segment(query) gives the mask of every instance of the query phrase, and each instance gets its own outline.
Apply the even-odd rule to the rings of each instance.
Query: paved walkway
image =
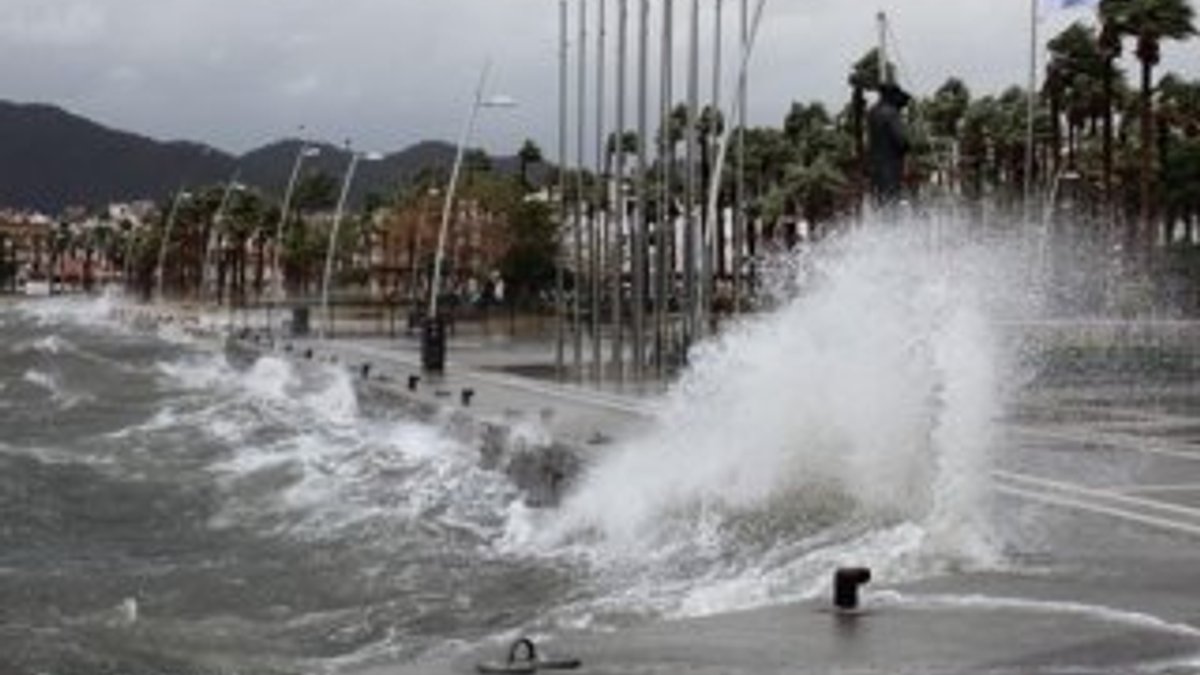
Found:
[[[565,632],[546,637],[543,651],[582,659],[581,673],[1073,673],[1200,673],[1200,564],[1200,382],[1044,388],[1028,392],[1006,418],[993,473],[997,514],[1026,535],[1008,553],[1019,563],[1015,572],[981,574],[947,574],[918,584],[894,585],[881,578],[867,589],[867,613],[849,616],[830,613],[825,600],[695,620],[659,622],[615,633]],[[470,411],[488,417],[539,416],[559,440],[581,447],[632,436],[653,423],[654,387],[638,390],[587,387],[513,373],[552,374],[553,349],[543,342],[515,343],[467,337],[451,342],[449,370],[440,378],[423,377],[414,396],[429,404],[463,409],[462,390],[474,390]],[[292,341],[293,355],[312,349],[314,359],[332,359],[356,369],[369,362],[374,377],[383,376],[403,389],[410,376],[420,376],[415,342],[395,340]],[[460,656],[378,668],[371,673],[469,673],[482,661],[503,660],[505,645],[482,646]]]

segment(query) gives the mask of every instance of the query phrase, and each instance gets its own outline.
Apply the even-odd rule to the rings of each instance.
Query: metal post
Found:
[[[590,289],[591,301],[590,322],[592,346],[592,360],[594,375],[597,379],[601,378],[603,365],[600,326],[602,284],[601,279],[601,233],[606,227],[607,215],[605,202],[604,155],[604,122],[606,46],[607,29],[606,0],[599,0],[598,11],[596,55],[597,59],[596,120],[595,128],[596,148],[595,196],[596,202],[590,232]]]
[[[666,325],[669,308],[669,299],[672,294],[674,263],[668,252],[674,250],[675,222],[671,214],[674,152],[671,130],[673,103],[673,13],[674,0],[663,0],[660,93],[660,128],[658,153],[661,173],[660,202],[656,241],[657,251],[657,283],[655,307],[655,360],[656,376],[661,379],[665,376],[666,360],[665,353],[667,345]]]
[[[627,213],[625,197],[625,161],[624,142],[626,131],[626,103],[628,32],[628,0],[619,0],[618,33],[618,51],[616,121],[616,142],[615,197],[616,217],[613,247],[613,320],[615,333],[612,350],[613,366],[619,378],[623,378],[624,344],[623,287],[623,274],[625,251],[623,239],[627,230]]]
[[[582,241],[585,217],[585,192],[584,187],[585,155],[585,138],[587,114],[586,106],[587,68],[587,0],[579,0],[579,27],[577,91],[577,118],[576,193],[574,204],[574,224],[573,228],[574,256],[573,292],[572,297],[573,361],[576,377],[582,377],[583,339],[582,312],[583,274],[584,270]]]
[[[165,225],[163,237],[161,243],[156,268],[156,302],[161,303],[164,298],[164,286],[165,266],[167,251],[174,226],[182,201],[190,196],[183,189],[182,184],[174,197]]]
[[[428,318],[435,321],[438,316],[438,307],[442,270],[444,262],[446,241],[452,216],[455,196],[467,145],[483,102],[483,96],[491,68],[490,61],[485,64],[479,81],[468,117],[461,132],[443,208],[430,291]]]
[[[283,299],[284,292],[282,271],[280,265],[280,255],[283,244],[283,234],[284,226],[290,214],[291,202],[304,159],[309,156],[314,156],[319,151],[302,142],[295,161],[284,196],[279,219],[277,223],[272,254],[272,299],[268,306],[268,313],[267,317],[268,331],[272,326],[272,312],[275,304]]]
[[[696,157],[698,150],[697,130],[699,99],[699,0],[693,0],[691,9],[688,67],[688,99],[686,129],[686,155],[685,230],[684,276],[687,318],[685,324],[683,350],[689,350],[698,326],[697,314],[699,307],[696,289],[697,283],[697,228],[695,206],[698,184]]]
[[[726,162],[729,142],[732,133],[732,129],[727,129],[721,137],[713,172],[709,188],[707,208],[710,214],[716,212],[722,176]],[[767,0],[759,0],[751,27],[749,38],[742,51],[739,77],[744,77],[748,70],[749,62],[757,37]],[[740,95],[734,99],[732,106],[740,107],[737,102],[741,100]],[[737,114],[744,114],[744,109]]]
[[[227,185],[218,208],[213,217],[210,234],[206,245],[205,258],[202,271],[201,294],[202,299],[212,285],[213,295],[216,296],[217,281],[213,273],[215,265],[213,259],[215,248],[215,244],[219,237],[217,230],[222,224],[231,201],[233,192],[241,187],[237,182],[240,174],[240,169],[234,172]]]
[[[556,249],[556,374],[560,379],[564,376],[565,328],[566,315],[565,300],[565,286],[562,253],[562,233],[567,221],[567,130],[568,122],[567,99],[568,77],[567,71],[568,51],[568,9],[566,0],[560,0],[559,91],[559,148],[558,152],[559,174],[559,228],[558,245]]]
[[[1038,56],[1038,0],[1030,0],[1030,32],[1029,75],[1027,95],[1026,151],[1024,161],[1024,182],[1023,191],[1026,220],[1030,219],[1033,188],[1034,148],[1036,104],[1036,99]]]
[[[733,243],[733,310],[735,314],[741,314],[742,306],[744,257],[747,221],[745,209],[746,189],[745,176],[748,79],[746,70],[741,68],[738,79],[738,113],[736,117],[738,132],[738,166],[736,180]],[[745,52],[749,39],[748,12],[748,0],[740,0],[740,49]]]
[[[714,210],[706,219],[705,244],[703,248],[703,269],[701,291],[701,323],[699,329],[702,333],[707,333],[710,325],[713,302],[715,295],[715,279],[718,268],[717,259],[723,252],[718,250],[718,243],[724,239],[719,234],[723,228],[723,214],[719,208]],[[712,119],[711,138],[706,136],[703,141],[710,150],[710,155],[715,159],[717,142],[720,132],[718,126],[721,115],[721,96],[722,36],[723,4],[721,0],[717,0],[715,5],[712,88]]]
[[[649,0],[640,0],[638,68],[638,142],[636,188],[637,195],[633,263],[634,308],[632,313],[634,326],[633,352],[635,377],[640,381],[644,375],[645,355],[645,322],[648,209],[647,171],[648,123],[648,58],[649,44],[648,40],[650,11]]]
[[[343,183],[334,218],[330,231],[326,254],[322,287],[321,307],[323,318],[319,335],[320,339],[324,340],[332,331],[333,318],[329,302],[329,297],[339,230],[350,188],[358,163],[362,155],[357,152],[352,152],[351,157]]]

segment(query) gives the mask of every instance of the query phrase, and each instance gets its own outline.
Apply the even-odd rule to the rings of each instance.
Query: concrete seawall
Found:
[[[602,447],[647,425],[652,415],[634,402],[576,388],[500,374],[455,368],[440,376],[422,374],[414,355],[355,342],[324,342],[312,340],[275,340],[261,334],[245,333],[228,337],[226,348],[234,358],[250,359],[269,354],[287,358],[300,365],[318,363],[341,365],[355,378],[356,386],[368,406],[382,406],[437,426],[464,443],[479,449],[481,466],[505,473],[525,495],[528,505],[541,507],[555,505],[578,477],[589,456]]]

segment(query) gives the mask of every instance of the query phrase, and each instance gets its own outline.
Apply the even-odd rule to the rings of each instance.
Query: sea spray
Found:
[[[538,544],[584,555],[603,573],[649,596],[647,603],[669,613],[700,607],[709,612],[779,599],[780,591],[811,588],[831,567],[847,560],[891,567],[892,578],[924,574],[949,565],[990,563],[998,547],[988,523],[988,471],[995,420],[1001,415],[1006,392],[1004,347],[994,334],[994,320],[1022,306],[1027,290],[1019,264],[1019,249],[919,223],[910,228],[866,227],[774,267],[791,276],[770,285],[793,292],[777,309],[735,325],[694,351],[691,367],[661,403],[662,413],[655,429],[597,459],[559,511],[523,532]]]

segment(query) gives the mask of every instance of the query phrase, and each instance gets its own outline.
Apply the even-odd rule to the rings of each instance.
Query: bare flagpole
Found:
[[[559,174],[559,229],[556,250],[556,345],[556,370],[558,378],[563,379],[565,372],[565,324],[566,318],[565,295],[565,286],[562,249],[562,234],[567,222],[567,155],[568,113],[567,109],[568,69],[568,15],[567,0],[559,0],[560,8],[559,83],[559,146],[558,152]]]
[[[1038,57],[1038,4],[1039,0],[1030,0],[1030,34],[1029,57],[1029,75],[1027,95],[1027,111],[1026,142],[1024,166],[1024,198],[1027,220],[1033,212],[1030,208],[1033,195],[1034,149],[1035,129],[1036,97]]]
[[[697,227],[695,207],[698,185],[696,158],[698,147],[697,133],[699,88],[699,0],[693,0],[691,9],[688,64],[688,96],[686,130],[686,148],[685,231],[684,280],[686,297],[685,308],[687,315],[683,348],[687,353],[696,334],[698,322],[697,317],[699,306],[697,294]]]
[[[627,230],[627,213],[625,197],[625,158],[624,143],[626,128],[627,53],[628,45],[628,0],[618,0],[618,48],[615,151],[616,155],[614,204],[616,211],[612,249],[613,267],[613,296],[612,301],[614,338],[612,348],[613,365],[619,379],[623,378],[624,344],[623,308],[622,295],[623,290],[624,246],[623,240]]]
[[[585,167],[585,152],[587,65],[587,0],[580,0],[579,17],[577,130],[576,194],[575,199],[573,236],[574,240],[574,266],[572,290],[573,360],[576,377],[582,377],[583,339],[582,312],[583,274],[584,270],[582,245],[584,222],[586,218],[585,207],[584,175]]]
[[[745,182],[746,138],[748,79],[746,69],[739,71],[738,84],[738,113],[736,117],[738,129],[738,162],[733,232],[733,312],[740,315],[742,308],[744,255],[747,221],[745,210],[746,186]],[[748,0],[740,0],[740,50],[745,51],[749,39]]]
[[[722,252],[718,251],[718,245],[722,240],[721,233],[723,226],[722,211],[718,208],[712,212],[707,221],[707,240],[703,250],[703,275],[700,332],[707,333],[711,324],[712,303],[715,296],[715,276],[718,269],[717,261]],[[719,138],[719,122],[721,106],[722,31],[723,13],[723,0],[715,0],[712,93],[712,129],[713,139]],[[703,142],[715,151],[716,142],[706,136]]]
[[[646,278],[648,214],[647,154],[648,140],[648,66],[650,9],[649,0],[640,0],[638,66],[638,113],[637,192],[637,214],[635,222],[633,284],[634,288],[633,327],[634,332],[633,351],[635,377],[640,381],[644,375],[645,358]]]
[[[711,213],[715,213],[717,208],[720,185],[727,158],[729,140],[733,130],[729,128],[721,135],[708,194],[707,210]],[[741,54],[739,72],[742,78],[748,70],[749,63],[757,38],[767,0],[758,0],[749,35],[749,39],[744,46]],[[733,106],[740,108],[739,102],[742,100],[740,94],[734,100]],[[738,115],[743,115],[745,111],[739,110]]]
[[[595,204],[590,232],[590,271],[591,305],[590,318],[593,371],[596,378],[601,380],[603,368],[600,325],[601,299],[603,288],[601,271],[603,267],[601,252],[602,233],[607,229],[607,215],[604,192],[606,185],[604,163],[605,118],[604,114],[607,23],[606,10],[606,0],[599,0],[596,44],[597,70],[595,141],[596,139]]]
[[[660,90],[660,122],[658,153],[661,177],[656,241],[657,263],[657,286],[655,296],[655,362],[656,374],[660,379],[665,375],[666,326],[669,298],[672,294],[674,265],[670,253],[674,251],[675,223],[672,213],[672,188],[674,155],[671,136],[673,84],[673,12],[674,0],[663,0]]]

